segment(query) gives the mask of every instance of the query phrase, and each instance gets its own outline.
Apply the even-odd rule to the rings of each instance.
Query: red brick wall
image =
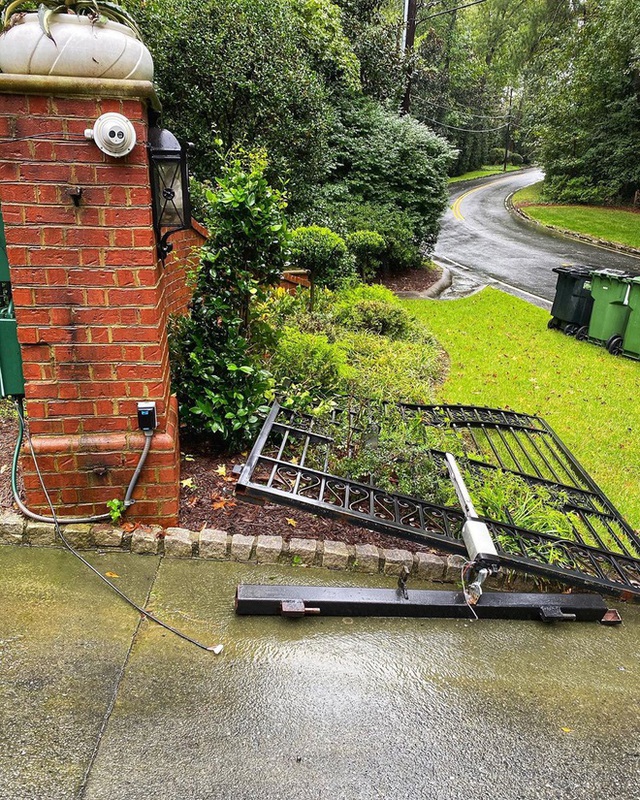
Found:
[[[129,515],[134,519],[172,524],[177,521],[179,466],[176,408],[170,389],[166,328],[167,294],[176,295],[178,290],[167,286],[163,269],[156,257],[147,156],[147,110],[145,100],[118,100],[83,97],[49,97],[0,94],[0,198],[6,230],[14,300],[26,380],[26,404],[39,461],[52,497],[63,515],[103,514],[105,501],[123,495],[144,440],[137,428],[137,401],[156,400],[159,420],[152,451]],[[133,122],[139,141],[130,155],[119,160],[108,157],[82,135],[106,111],[122,112]],[[28,506],[47,509],[29,457],[22,458]],[[76,207],[66,191],[73,186],[83,187],[81,206]]]
[[[188,282],[188,273],[196,267],[198,262],[198,250],[202,247],[208,236],[207,230],[194,220],[191,228],[172,235],[170,240],[173,245],[173,249],[166,262],[165,275],[165,289],[168,314],[185,314],[192,295],[192,290]]]

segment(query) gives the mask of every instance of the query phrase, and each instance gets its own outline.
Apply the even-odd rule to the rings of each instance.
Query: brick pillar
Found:
[[[137,402],[156,400],[159,426],[128,517],[135,521],[176,525],[179,493],[179,453],[176,402],[171,396],[166,329],[167,317],[163,269],[157,258],[152,223],[151,196],[147,150],[148,104],[153,96],[151,83],[0,75],[0,198],[5,223],[14,300],[26,382],[26,405],[38,460],[54,502],[64,516],[104,514],[106,500],[123,498],[145,440],[137,425]],[[118,111],[132,120],[139,140],[129,157],[115,159],[105,155],[83,135],[102,113]],[[48,511],[29,456],[24,452],[22,462],[28,505],[35,510]],[[82,188],[82,197],[77,208],[68,189]]]

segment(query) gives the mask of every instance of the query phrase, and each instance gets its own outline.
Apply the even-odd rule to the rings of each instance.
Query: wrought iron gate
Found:
[[[461,533],[466,518],[456,503],[439,504],[417,497],[396,494],[369,483],[331,473],[338,429],[366,443],[370,435],[375,446],[376,417],[390,410],[406,419],[438,432],[457,450],[457,458],[469,475],[487,476],[496,471],[509,474],[552,499],[564,521],[561,535],[520,526],[507,509],[503,520],[480,517],[487,524],[504,567],[535,574],[573,585],[623,596],[640,596],[640,538],[543,419],[506,410],[460,405],[432,405],[387,404],[374,407],[360,401],[346,401],[345,406],[320,417],[273,405],[238,480],[237,494],[248,500],[268,500],[318,514],[333,516],[370,529],[454,553],[467,555]],[[434,465],[443,467],[448,446],[429,450]]]

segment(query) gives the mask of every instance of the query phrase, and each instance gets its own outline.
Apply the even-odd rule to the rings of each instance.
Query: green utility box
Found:
[[[10,276],[3,222],[0,212],[0,398],[24,395],[24,381],[21,354],[17,336],[17,324],[15,318],[11,296]]]
[[[630,289],[630,275],[622,271],[610,269],[604,269],[594,272],[591,278],[591,292],[594,302],[588,332],[588,337],[605,345],[614,337],[624,335],[630,313],[629,299]]]

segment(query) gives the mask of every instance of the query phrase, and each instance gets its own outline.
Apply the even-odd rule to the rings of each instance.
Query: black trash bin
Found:
[[[561,329],[568,335],[575,335],[578,330],[589,325],[593,304],[589,282],[595,269],[587,266],[575,265],[554,268],[553,272],[558,275],[555,297],[551,311],[552,317],[548,324],[549,329]]]

